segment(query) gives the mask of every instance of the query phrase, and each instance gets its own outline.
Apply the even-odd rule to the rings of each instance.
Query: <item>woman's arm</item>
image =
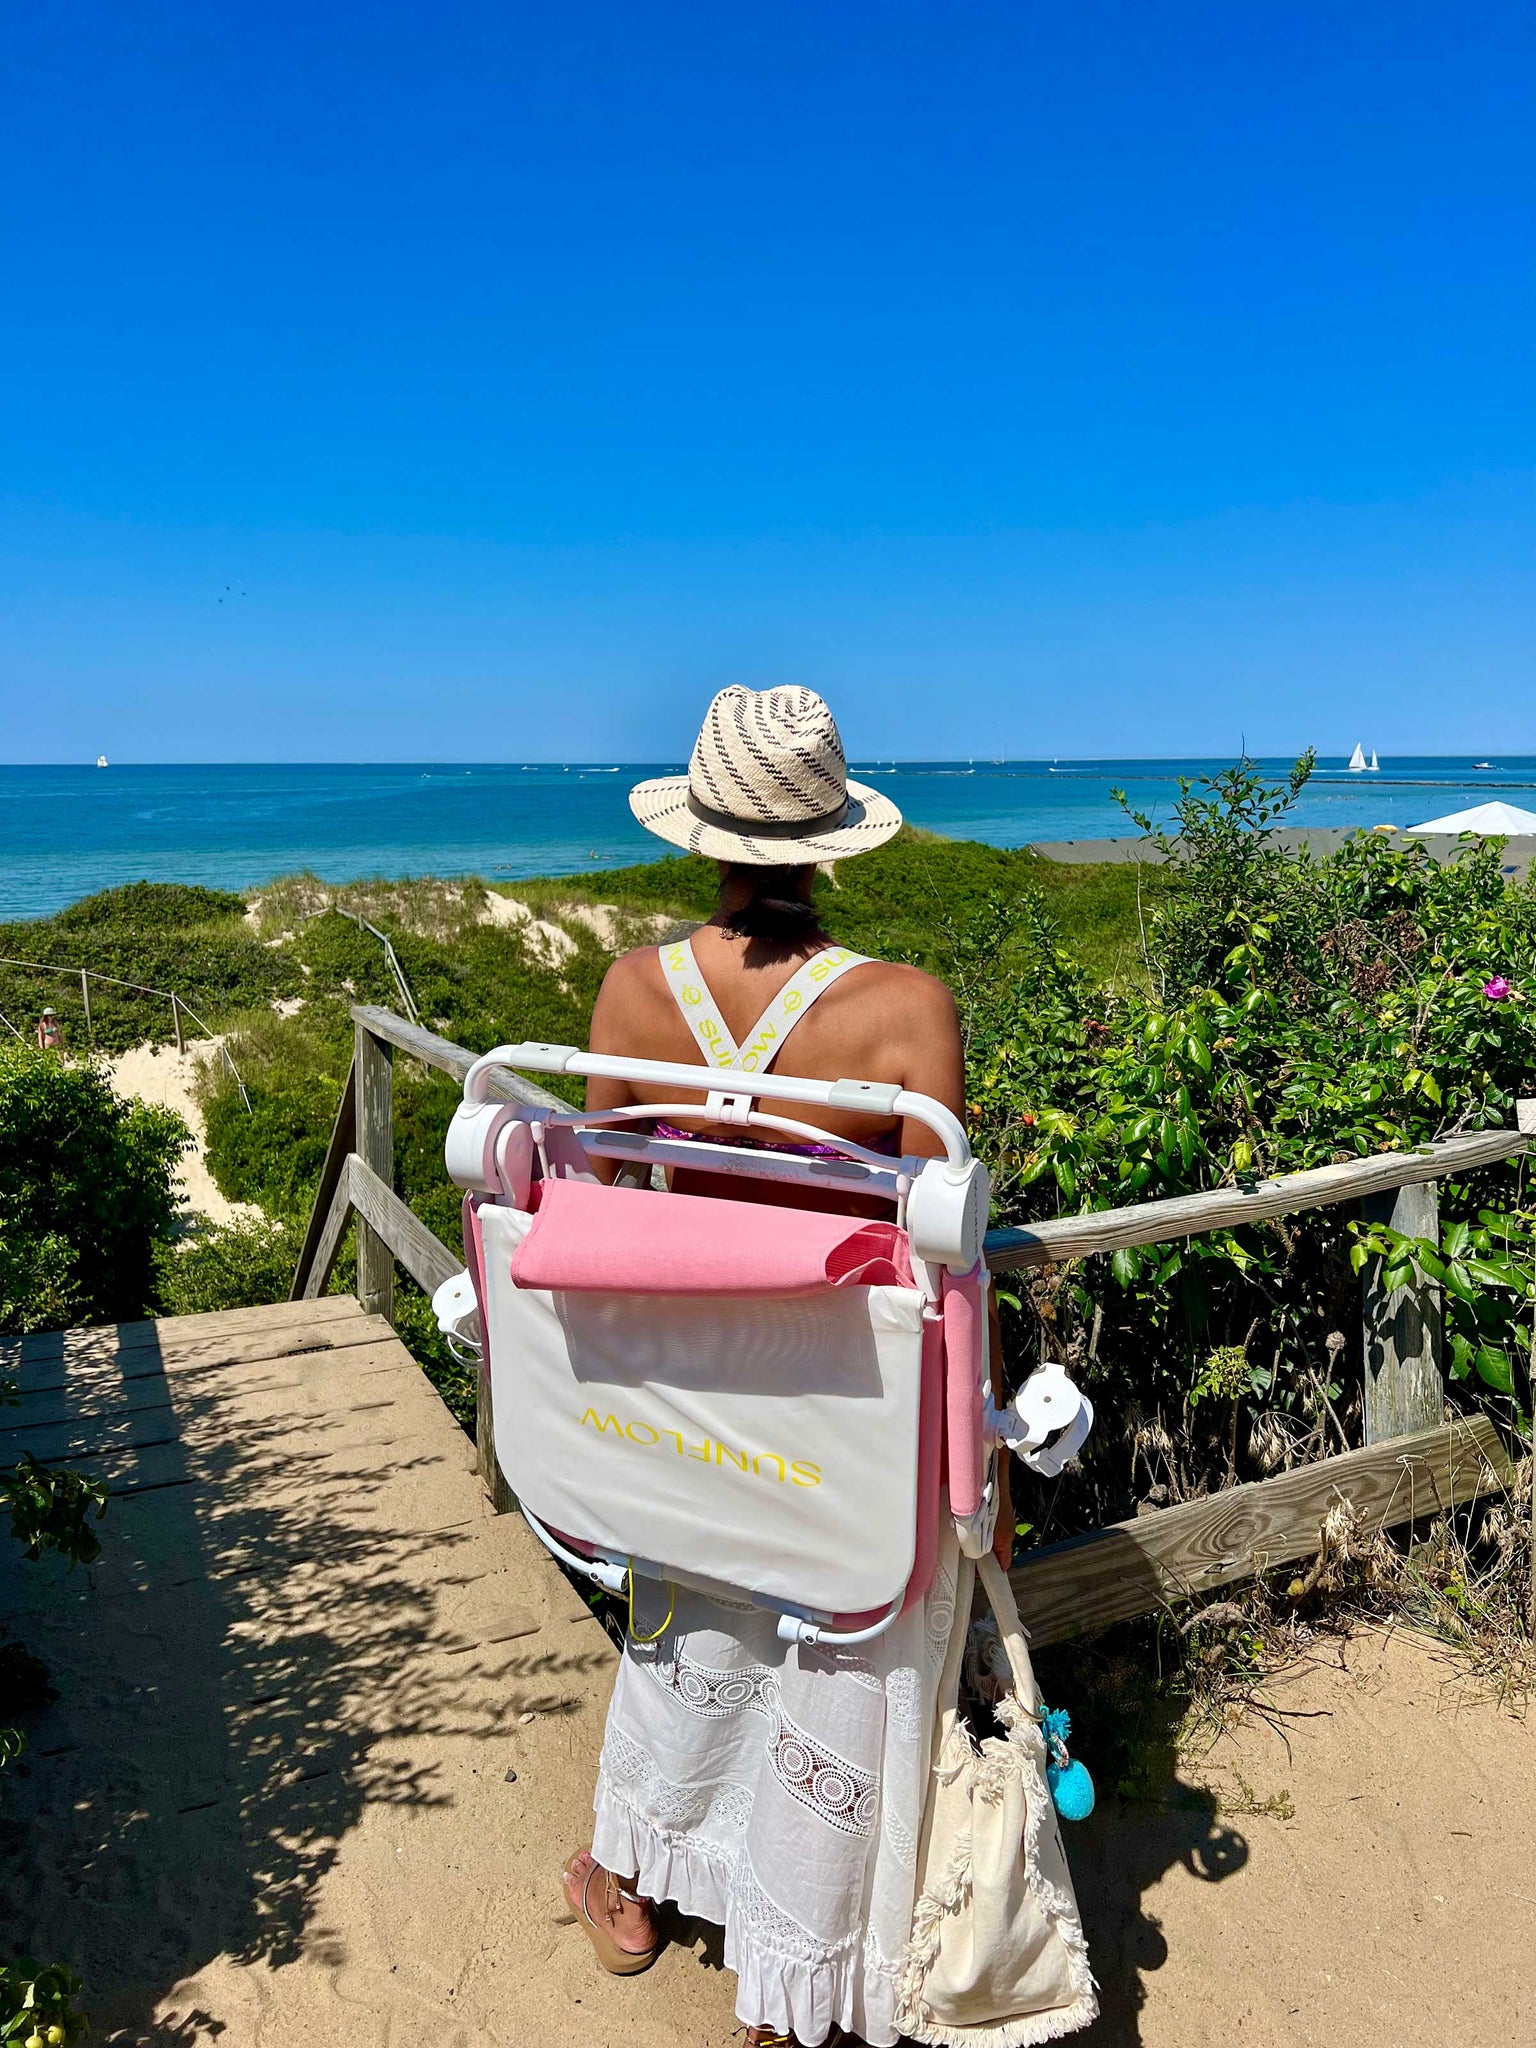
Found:
[[[948,989],[932,977],[914,972],[906,1023],[902,1083],[909,1091],[930,1095],[965,1123],[963,1050],[956,1006]],[[907,1117],[901,1127],[900,1148],[901,1154],[932,1158],[945,1150],[941,1139],[925,1124]]]

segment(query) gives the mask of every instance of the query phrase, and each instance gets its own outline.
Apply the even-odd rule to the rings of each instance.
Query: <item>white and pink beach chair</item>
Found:
[[[472,1066],[446,1144],[448,1172],[465,1190],[466,1275],[440,1289],[434,1306],[451,1335],[478,1309],[493,1391],[496,1458],[530,1526],[555,1555],[612,1591],[622,1591],[631,1572],[776,1611],[784,1640],[845,1645],[874,1637],[928,1589],[944,1513],[973,1555],[989,1547],[995,1513],[990,1454],[1005,1442],[1044,1474],[1059,1471],[1086,1438],[1093,1412],[1059,1366],[1043,1366],[1003,1413],[991,1402],[983,1250],[989,1183],[955,1116],[932,1098],[877,1083],[817,1081],[594,1055],[565,1045],[500,1046]],[[888,1221],[671,1192],[651,1185],[655,1166],[702,1169],[755,1183],[788,1182],[882,1198]],[[486,1080],[496,1067],[642,1082],[654,1101],[609,1112],[552,1111],[489,1099]],[[913,1118],[938,1134],[942,1158],[892,1158],[781,1113],[796,1104]],[[752,1131],[752,1149],[676,1133],[700,1122]],[[621,1161],[631,1171],[613,1186],[597,1181],[591,1159]],[[667,1091],[713,1086],[702,1107],[666,1100]],[[673,1136],[625,1127],[657,1122]]]

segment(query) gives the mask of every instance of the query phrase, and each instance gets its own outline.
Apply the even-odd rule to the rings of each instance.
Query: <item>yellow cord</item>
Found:
[[[643,1636],[635,1634],[634,1601],[634,1589],[635,1575],[632,1562],[627,1577],[628,1607],[628,1632],[630,1639],[639,1644],[647,1644],[657,1641],[671,1624],[675,1607],[675,1586],[669,1581],[669,1607],[660,1627],[650,1635]]]

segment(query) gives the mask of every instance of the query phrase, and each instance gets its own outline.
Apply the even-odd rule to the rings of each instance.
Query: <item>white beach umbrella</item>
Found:
[[[1457,834],[1466,831],[1493,836],[1521,836],[1536,835],[1536,813],[1499,801],[1491,801],[1408,828],[1411,832]]]

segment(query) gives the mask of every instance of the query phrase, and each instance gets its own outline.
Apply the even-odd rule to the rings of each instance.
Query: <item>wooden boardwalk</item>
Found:
[[[385,1321],[334,1295],[311,1302],[26,1339],[0,1348],[0,1367],[21,1380],[21,1405],[0,1410],[0,1465],[26,1449],[106,1479],[112,1492],[99,1563],[71,1574],[0,1545],[0,1615],[47,1665],[60,1697],[28,1721],[29,1751],[7,1774],[0,1811],[0,1947],[68,1957],[82,1971],[100,2036],[126,2043],[345,2043],[347,2048],[552,2043],[711,2044],[729,2039],[732,1983],[685,1938],[641,1984],[601,1978],[555,1887],[562,1857],[590,1837],[590,1797],[614,1653],[606,1635],[516,1518],[488,1514],[467,1439]]]

